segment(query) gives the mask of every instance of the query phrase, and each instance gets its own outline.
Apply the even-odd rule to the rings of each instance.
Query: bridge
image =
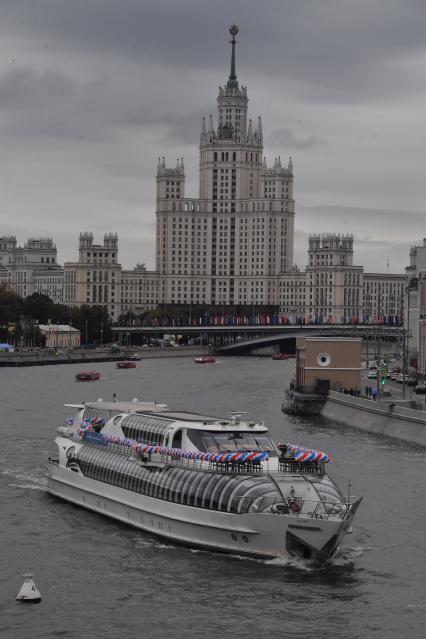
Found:
[[[151,341],[160,340],[166,335],[181,336],[184,340],[191,339],[195,340],[219,354],[226,355],[261,354],[270,354],[274,352],[284,352],[295,353],[295,338],[313,336],[354,337],[375,342],[378,338],[395,342],[404,337],[404,330],[402,326],[385,325],[327,325],[256,325],[244,326],[238,325],[160,326],[113,327],[114,340],[128,346],[133,346]]]

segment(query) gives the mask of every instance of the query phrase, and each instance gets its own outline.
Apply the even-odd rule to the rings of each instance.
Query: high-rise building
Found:
[[[93,233],[80,233],[79,242],[79,255],[78,262],[67,262],[64,266],[64,302],[70,306],[87,304],[93,306],[104,306],[113,320],[117,320],[121,311],[121,266],[118,262],[118,238],[116,234],[109,233],[104,235],[103,244],[93,244]]]
[[[26,297],[35,293],[41,293],[49,296],[55,302],[60,304],[63,300],[63,270],[57,263],[57,249],[51,238],[29,238],[23,246],[18,246],[16,236],[0,236],[0,285],[12,290],[22,297]]]
[[[98,306],[105,308],[113,321],[117,321],[121,314],[139,314],[157,306],[159,281],[158,273],[147,270],[143,265],[139,264],[132,270],[123,270],[118,259],[118,234],[108,233],[104,235],[103,244],[95,244],[93,234],[89,232],[81,232],[79,238],[79,254],[77,262],[67,262],[64,266],[64,302],[70,306],[79,306],[83,305]]]
[[[308,262],[304,273],[293,267],[289,272],[279,276],[280,311],[288,316],[290,322],[308,322],[341,324],[354,322],[398,324],[402,322],[404,303],[403,295],[406,276],[402,274],[382,273],[365,273],[363,266],[353,265],[353,236],[329,233],[321,235],[309,235]]]
[[[239,305],[278,305],[278,275],[291,267],[293,258],[294,219],[293,170],[291,159],[285,168],[279,156],[269,168],[263,156],[263,142],[262,123],[259,116],[255,125],[248,117],[248,96],[246,87],[239,85],[236,72],[235,54],[237,27],[233,24],[230,29],[231,38],[231,65],[229,78],[225,86],[219,88],[216,123],[212,116],[202,121],[199,151],[199,197],[191,200],[185,196],[185,176],[183,159],[179,160],[174,168],[168,168],[164,158],[159,161],[157,171],[157,237],[156,264],[160,279],[159,301],[165,303]]]

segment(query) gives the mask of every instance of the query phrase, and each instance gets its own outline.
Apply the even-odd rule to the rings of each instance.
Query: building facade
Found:
[[[82,232],[79,238],[79,254],[77,262],[67,262],[64,266],[64,303],[70,306],[80,306],[84,304],[104,307],[113,321],[117,321],[123,313],[133,313],[138,314],[157,306],[159,294],[159,278],[158,273],[146,270],[143,266],[139,265],[132,270],[123,270],[118,260],[118,239],[117,234],[108,233],[104,235],[103,244],[95,244],[92,233]]]
[[[75,348],[81,345],[80,331],[77,329],[69,325],[43,324],[39,324],[38,328],[43,338],[45,346],[48,348],[71,348],[69,347]]]
[[[18,246],[16,236],[0,236],[0,284],[13,291],[23,298],[38,292],[48,295],[55,303],[63,303],[63,270],[57,263],[57,249],[51,238],[31,238],[22,246]]]
[[[202,121],[199,152],[199,198],[191,199],[185,198],[185,177],[183,160],[179,160],[174,168],[167,167],[164,158],[159,162],[157,170],[157,201],[156,220],[157,226],[156,265],[160,278],[160,303],[170,303],[225,305],[269,305],[278,303],[278,274],[288,271],[293,261],[294,217],[293,170],[291,159],[285,168],[278,157],[270,168],[263,156],[263,136],[261,118],[255,126],[248,116],[248,97],[246,87],[239,85],[235,70],[235,51],[237,28],[234,24],[230,30],[232,38],[231,71],[226,85],[218,89],[216,122],[210,117]]]
[[[404,302],[404,291],[406,279],[405,274],[375,273],[364,273],[364,267],[353,265],[353,235],[323,234],[309,236],[308,263],[304,272],[294,268],[288,273],[279,276],[280,312],[289,317],[290,323],[331,323],[335,324],[348,323],[379,323],[400,324],[403,316]]]
[[[414,359],[418,359],[418,370],[424,379],[426,376],[426,237],[420,245],[411,246],[409,257],[409,264],[406,268],[406,279],[407,285],[404,294],[407,311],[405,319],[405,327],[407,330],[407,352],[409,363]]]

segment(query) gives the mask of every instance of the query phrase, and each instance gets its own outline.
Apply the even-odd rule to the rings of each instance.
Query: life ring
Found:
[[[289,501],[289,507],[292,512],[296,513],[300,512],[300,506],[298,502],[291,500],[293,501]]]

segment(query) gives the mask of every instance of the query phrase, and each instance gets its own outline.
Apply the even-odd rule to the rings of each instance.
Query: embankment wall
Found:
[[[426,411],[416,410],[386,402],[374,402],[370,400],[355,397],[336,392],[330,391],[327,401],[323,407],[321,413],[325,417],[345,425],[357,428],[364,431],[387,436],[411,443],[418,444],[426,447]]]

